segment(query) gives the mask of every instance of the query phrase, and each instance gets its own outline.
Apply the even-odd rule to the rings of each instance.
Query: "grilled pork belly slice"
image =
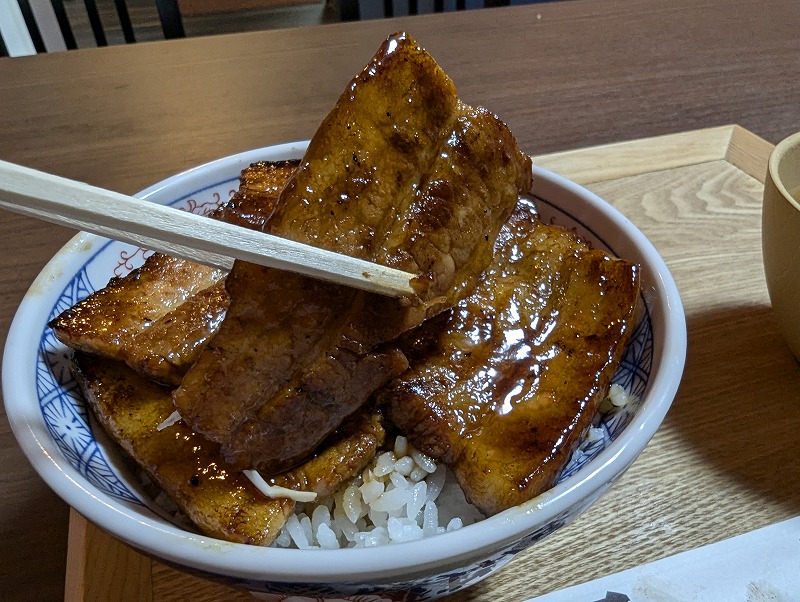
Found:
[[[224,316],[229,302],[223,283],[225,271],[157,253],[148,257],[143,265],[121,278],[113,278],[106,287],[93,293],[54,319],[50,324],[59,340],[78,350],[124,361],[134,369],[160,382],[177,385],[216,329]],[[209,214],[211,218],[253,229],[261,227],[273,211],[279,193],[291,173],[297,167],[298,161],[258,162],[242,171],[239,189],[228,202]]]
[[[378,394],[388,409],[388,416],[417,448],[452,467],[469,500],[488,516],[530,499],[552,486],[585,429],[589,426],[608,387],[633,325],[639,291],[638,270],[634,265],[591,248],[570,231],[538,221],[529,202],[522,200],[497,239],[494,261],[477,291],[450,311],[419,327],[402,345],[412,367]]]
[[[289,468],[309,453],[377,388],[406,367],[402,355],[385,344],[470,293],[491,259],[493,242],[520,195],[531,187],[531,160],[519,150],[508,128],[491,113],[459,103],[453,84],[425,51],[405,34],[390,36],[363,72],[353,80],[316,133],[303,160],[282,191],[276,210],[265,225],[266,232],[420,274],[415,283],[419,298],[395,300],[237,261],[226,283],[232,304],[219,330],[175,392],[175,406],[195,430],[222,444],[225,457],[236,466],[276,471]]]
[[[52,320],[50,324],[59,340],[75,349],[108,357],[121,358],[125,349],[133,345],[138,334],[179,306],[192,296],[215,284],[224,276],[224,271],[157,253],[148,257],[143,265],[121,278],[113,277],[105,287],[93,293]]]
[[[295,503],[287,498],[270,499],[263,496],[240,472],[231,470],[221,461],[218,446],[197,435],[180,422],[160,431],[156,428],[174,412],[169,390],[142,377],[123,364],[94,356],[76,355],[77,380],[96,417],[106,431],[154,480],[201,531],[211,536],[235,542],[267,545],[273,541],[286,519],[294,511]]]
[[[428,304],[440,302],[442,296],[457,297],[491,261],[493,240],[514,206],[518,195],[529,191],[532,179],[530,158],[521,152],[507,126],[489,111],[459,102],[454,84],[426,51],[404,32],[389,37],[363,71],[353,79],[316,132],[298,169],[293,173],[265,230],[273,234],[418,274],[416,285],[419,298]]]
[[[250,165],[241,172],[239,188],[233,194],[228,202],[223,204],[209,216],[215,219],[250,229],[262,230],[265,224],[274,211],[277,204],[280,193],[290,176],[299,165],[299,161],[294,160],[272,162],[262,161]]]
[[[211,286],[189,297],[186,301],[157,320],[148,325],[135,335],[131,341],[121,349],[117,357],[142,374],[160,383],[178,385],[212,335],[218,328],[228,308],[229,298],[222,279]]]
[[[385,440],[385,433],[382,414],[370,408],[365,408],[342,424],[340,428],[324,442],[322,451],[297,467],[268,479],[269,484],[301,491],[313,491],[320,497],[332,496],[346,483],[358,476],[373,459]]]
[[[359,348],[347,349],[348,341],[359,334],[354,331],[337,332],[330,326],[353,309],[352,304],[369,298],[373,301],[371,317],[380,321],[383,299],[375,295],[360,296],[349,289],[342,295],[331,294],[332,284],[243,262],[236,265],[225,283],[233,301],[220,330],[187,375],[177,393],[187,390],[187,382],[199,388],[200,394],[193,393],[192,401],[202,400],[220,423],[253,408],[237,407],[232,402],[245,399],[258,403],[263,397],[270,396],[275,400],[269,407],[273,412],[284,412],[275,422],[276,427],[270,431],[268,441],[259,443],[258,454],[278,454],[289,462],[263,463],[258,467],[268,472],[277,472],[293,466],[308,454],[307,432],[325,433],[314,442],[314,447],[345,418],[363,404],[374,390],[407,368],[405,357],[394,348],[373,349],[365,353]],[[317,369],[303,381],[284,386],[294,370],[311,365],[323,350],[329,349],[332,336],[340,336],[340,360],[347,354],[347,363],[314,364]],[[226,459],[242,469],[255,465],[229,453],[226,449]],[[316,397],[319,401],[315,404],[303,404],[302,400]],[[339,421],[330,428],[330,416],[336,416]],[[183,418],[186,408],[178,403],[177,408]],[[264,272],[273,274],[274,278],[262,278]],[[329,400],[342,402],[335,408]]]
[[[208,535],[230,541],[260,545],[270,545],[295,507],[295,502],[287,498],[267,498],[240,472],[231,469],[220,456],[219,446],[194,433],[181,420],[161,430],[157,429],[174,410],[169,389],[147,380],[120,362],[76,353],[77,380],[96,417],[106,431],[150,476],[201,531]],[[385,437],[380,415],[370,412],[356,418],[315,457],[291,473],[270,478],[273,484],[295,490],[314,491],[326,495],[361,473],[373,458]]]

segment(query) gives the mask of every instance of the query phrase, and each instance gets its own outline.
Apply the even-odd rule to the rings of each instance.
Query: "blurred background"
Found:
[[[192,36],[200,36],[279,28],[287,28],[354,20],[494,7],[548,0],[0,0],[0,56],[10,56]]]

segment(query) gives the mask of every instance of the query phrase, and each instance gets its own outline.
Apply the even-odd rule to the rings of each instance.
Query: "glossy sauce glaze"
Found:
[[[246,476],[226,463],[217,444],[192,431],[182,420],[168,420],[174,410],[169,389],[144,378],[120,362],[77,353],[75,360],[77,382],[99,422],[110,436],[144,469],[152,480],[203,533],[223,540],[269,546],[295,507],[295,502],[285,497],[269,498],[260,493]],[[358,475],[373,458],[385,435],[381,415],[372,411],[355,416],[346,427],[335,434],[323,451],[291,472],[267,477],[273,484],[298,491],[311,491],[326,496]]]
[[[530,190],[531,159],[521,151],[506,125],[490,112],[460,103],[452,82],[430,56],[406,34],[390,36],[363,72],[355,76],[313,137],[303,158],[282,190],[276,208],[263,227],[268,233],[419,274],[414,281],[416,295],[398,301],[334,286],[308,282],[291,274],[236,263],[226,283],[232,302],[219,330],[175,391],[175,406],[196,431],[221,444],[226,459],[240,467],[273,471],[289,469],[311,453],[341,423],[367,401],[374,392],[407,367],[404,356],[392,346],[395,338],[468,295],[491,260],[494,240],[520,195]]]
[[[52,320],[50,324],[59,340],[76,349],[124,361],[134,369],[161,383],[178,384],[219,326],[227,311],[229,299],[224,286],[225,271],[154,252],[143,264],[123,277],[112,279],[107,286],[93,293]],[[257,162],[242,171],[239,188],[229,201],[211,212],[208,217],[252,229],[260,229],[274,210],[280,192],[289,176],[297,166],[298,161]]]
[[[570,231],[538,221],[532,203],[523,200],[497,239],[495,260],[477,291],[449,312],[422,326],[401,347],[409,358],[411,369],[393,382],[380,398],[390,407],[389,416],[417,447],[452,466],[470,500],[488,515],[522,502],[550,487],[586,427],[590,424],[618,362],[633,321],[638,291],[638,271],[635,266],[590,248]]]

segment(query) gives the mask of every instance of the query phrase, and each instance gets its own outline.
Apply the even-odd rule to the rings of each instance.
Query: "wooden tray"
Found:
[[[450,600],[518,601],[758,528],[800,513],[800,471],[782,472],[777,467],[796,465],[796,438],[800,428],[800,370],[781,341],[771,316],[760,260],[760,216],[762,184],[771,145],[739,126],[727,126],[542,156],[536,162],[589,187],[621,209],[651,239],[671,269],[681,291],[688,320],[689,352],[682,387],[666,420],[648,448],[613,488],[578,520],[512,561],[506,568]],[[252,596],[181,573],[137,553],[72,512],[71,516],[65,600],[169,601],[252,600]]]

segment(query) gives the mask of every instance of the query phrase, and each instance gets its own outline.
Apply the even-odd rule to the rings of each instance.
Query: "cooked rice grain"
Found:
[[[460,487],[444,465],[437,465],[432,459],[410,445],[405,437],[396,437],[393,449],[379,454],[362,474],[336,495],[312,503],[298,504],[298,510],[289,519],[273,545],[277,547],[320,548],[368,547],[415,540],[454,530],[484,518],[476,508],[467,502]]]

